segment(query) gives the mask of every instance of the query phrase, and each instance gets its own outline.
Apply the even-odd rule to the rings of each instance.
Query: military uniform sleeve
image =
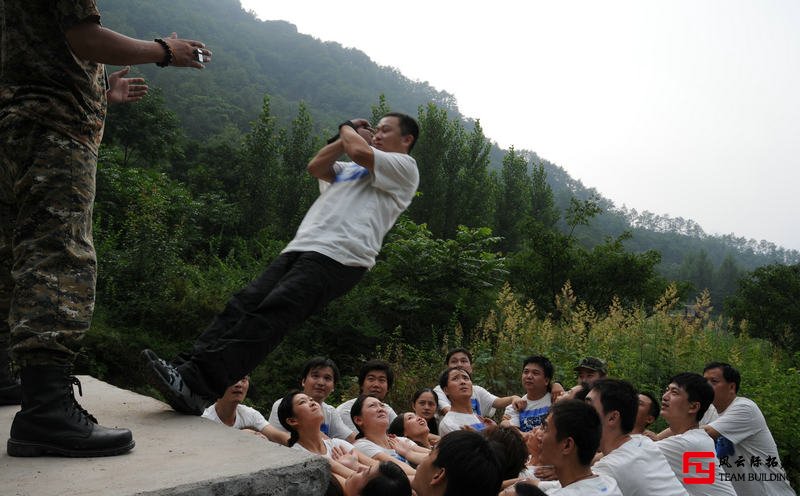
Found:
[[[75,25],[82,22],[89,21],[100,23],[100,14],[97,8],[95,0],[57,0],[55,3],[55,11],[58,18],[58,23],[63,33]]]

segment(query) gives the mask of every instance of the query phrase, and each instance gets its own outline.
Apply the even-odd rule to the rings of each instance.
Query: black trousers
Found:
[[[313,252],[288,252],[278,256],[259,277],[231,298],[224,309],[198,338],[191,352],[180,354],[175,362],[180,373],[192,390],[211,399],[221,398],[227,388],[249,373],[277,346],[287,333],[298,327],[308,318],[334,299],[346,293],[357,284],[366,272],[366,268],[345,266],[326,256]]]

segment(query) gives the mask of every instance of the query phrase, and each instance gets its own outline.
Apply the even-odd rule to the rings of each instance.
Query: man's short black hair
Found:
[[[333,372],[333,376],[334,384],[338,384],[340,376],[338,367],[332,359],[325,357],[318,356],[312,358],[305,363],[301,378],[301,382],[306,379],[312,370],[323,368],[331,368]]]
[[[602,433],[602,427],[599,415],[592,406],[579,400],[564,400],[554,404],[551,409],[551,420],[556,430],[556,440],[561,441],[571,437],[577,448],[578,459],[581,465],[590,466],[600,444]]]
[[[552,378],[554,374],[554,367],[550,360],[546,357],[539,355],[532,355],[524,359],[522,367],[523,371],[528,364],[534,364],[538,365],[543,369],[544,375],[548,380],[547,391],[550,392],[552,385]]]
[[[660,412],[660,402],[653,393],[646,391],[641,391],[638,393],[644,395],[649,398],[651,402],[648,413],[653,417],[654,421],[659,418]]]
[[[412,490],[408,476],[403,471],[397,464],[389,461],[381,461],[377,468],[378,475],[367,482],[360,494],[362,496],[411,496]]]
[[[420,133],[419,126],[416,120],[412,117],[406,114],[397,112],[390,112],[383,115],[382,117],[394,117],[398,118],[400,127],[401,135],[405,136],[410,134],[414,139],[409,147],[408,152],[410,153],[417,141]]]
[[[696,420],[699,422],[713,401],[714,397],[714,392],[713,388],[704,377],[696,373],[690,372],[686,372],[675,375],[668,381],[675,384],[687,393],[689,402],[698,402],[700,407],[696,414]]]
[[[459,353],[466,354],[471,364],[473,360],[471,353],[465,348],[461,347],[457,347],[450,350],[447,354],[445,360],[445,365],[448,365],[450,360],[454,354]]]
[[[373,371],[382,371],[386,374],[388,389],[391,390],[394,380],[394,374],[390,364],[382,360],[374,359],[363,364],[359,372],[358,379],[359,388],[361,389],[368,374]]]
[[[524,440],[519,430],[513,427],[495,426],[491,426],[481,432],[489,442],[490,446],[495,453],[501,466],[501,475],[503,480],[518,478],[520,473],[524,468],[529,454]]]
[[[725,381],[731,383],[731,382],[735,383],[735,391],[738,395],[741,381],[741,376],[738,370],[729,364],[724,362],[710,362],[704,367],[703,372],[713,369],[718,368],[722,369],[722,374]]]
[[[500,463],[486,439],[478,433],[464,430],[460,430],[452,432],[441,438],[436,448],[436,458],[432,465],[445,469],[447,484],[444,496],[497,496],[501,488],[502,480]]]
[[[627,434],[631,432],[635,424],[638,408],[638,393],[632,384],[627,381],[618,379],[607,378],[601,379],[594,383],[590,390],[600,392],[600,402],[602,406],[604,415],[614,411],[618,411],[620,415],[620,426],[623,434]]]

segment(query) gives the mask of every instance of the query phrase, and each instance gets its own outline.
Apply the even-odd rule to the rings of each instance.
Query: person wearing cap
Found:
[[[607,374],[607,367],[604,361],[598,358],[589,356],[582,359],[574,369],[577,374],[578,383],[585,383],[590,386],[594,384],[597,380],[605,378]]]

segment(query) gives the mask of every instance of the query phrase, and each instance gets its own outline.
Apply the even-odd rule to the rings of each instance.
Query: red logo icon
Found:
[[[692,468],[697,477],[684,476],[683,481],[686,484],[713,484],[715,479],[715,464],[716,456],[714,452],[684,452],[682,459],[682,470],[684,474],[688,474]]]

